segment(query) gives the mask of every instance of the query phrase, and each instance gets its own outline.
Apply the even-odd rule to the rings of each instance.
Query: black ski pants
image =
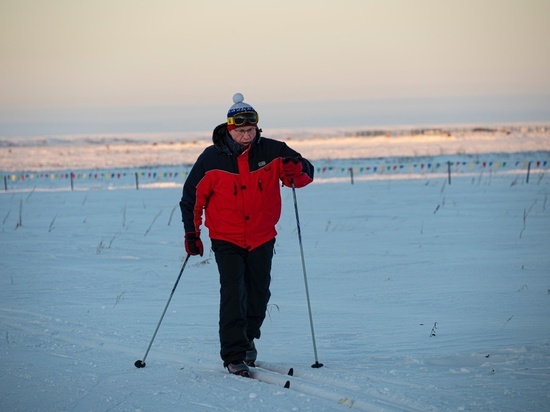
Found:
[[[237,246],[229,242],[212,239],[212,247],[218,267],[220,283],[219,333],[221,349],[220,353],[225,365],[244,360],[247,347],[252,339],[260,339],[260,329],[265,318],[267,306],[271,295],[270,291],[271,271],[275,239],[271,240],[264,244],[250,251]]]

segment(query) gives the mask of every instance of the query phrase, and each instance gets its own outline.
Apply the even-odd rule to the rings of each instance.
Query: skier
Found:
[[[245,102],[242,93],[236,93],[233,97],[233,103],[227,114],[227,122],[219,125],[213,131],[213,144],[205,149],[192,168],[184,184],[180,205],[185,234],[184,238],[185,250],[190,255],[203,255],[203,244],[200,237],[203,211],[219,273],[220,291],[219,323],[220,353],[224,365],[230,373],[249,377],[249,366],[253,366],[257,355],[254,340],[260,338],[260,329],[265,318],[267,305],[271,295],[270,291],[271,271],[276,232],[275,226],[281,215],[280,181],[284,186],[302,188],[313,181],[314,171],[312,164],[283,142],[263,137],[258,126],[258,114],[251,105]]]

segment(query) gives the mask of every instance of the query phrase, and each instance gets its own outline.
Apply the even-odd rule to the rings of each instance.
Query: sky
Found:
[[[432,107],[438,107],[440,99],[487,96],[498,102],[500,96],[527,98],[535,109],[542,96],[545,116],[550,112],[550,55],[548,51],[550,2],[543,0],[467,0],[458,2],[437,0],[314,0],[242,1],[234,3],[218,0],[185,1],[177,0],[98,0],[91,2],[64,0],[0,0],[0,126],[5,134],[14,123],[35,122],[38,126],[71,118],[75,124],[101,122],[105,124],[140,120],[143,126],[173,121],[178,116],[192,118],[208,110],[222,111],[203,118],[209,122],[223,118],[234,92],[242,92],[249,103],[263,108],[326,103],[346,108],[367,101],[415,101],[419,99],[432,99]]]

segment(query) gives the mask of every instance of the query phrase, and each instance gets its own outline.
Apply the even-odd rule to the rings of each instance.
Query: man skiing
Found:
[[[236,93],[233,97],[233,103],[227,114],[227,122],[219,125],[213,130],[213,145],[206,148],[198,158],[184,184],[180,205],[185,233],[185,250],[190,255],[203,255],[203,244],[200,237],[203,211],[219,273],[220,291],[219,326],[220,354],[226,368],[231,373],[249,377],[249,365],[253,367],[257,354],[253,340],[261,337],[260,329],[265,318],[267,305],[270,298],[271,267],[276,233],[275,226],[280,217],[281,209],[280,183],[288,187],[302,188],[313,181],[314,171],[312,164],[283,142],[263,137],[258,126],[259,115],[250,104],[244,102],[242,93]]]

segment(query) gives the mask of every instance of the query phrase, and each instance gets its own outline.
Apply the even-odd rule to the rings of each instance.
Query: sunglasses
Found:
[[[255,112],[243,112],[233,115],[235,116],[227,118],[227,123],[230,125],[240,126],[244,126],[246,124],[255,125],[258,123],[259,115]]]

